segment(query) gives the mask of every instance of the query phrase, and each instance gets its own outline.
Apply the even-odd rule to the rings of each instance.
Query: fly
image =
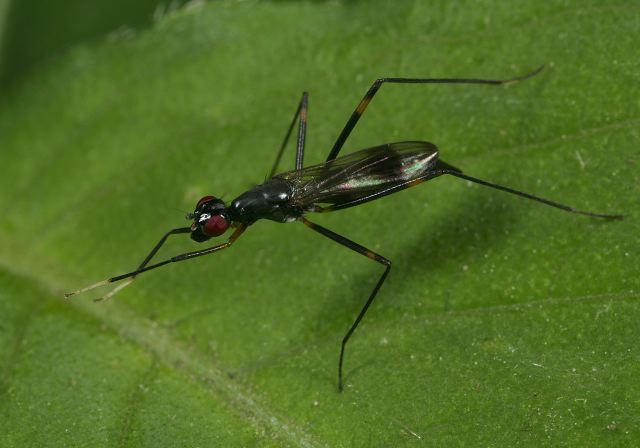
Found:
[[[465,78],[380,78],[373,83],[343,128],[324,163],[303,167],[308,105],[308,92],[303,93],[266,182],[243,193],[228,204],[213,196],[205,196],[198,201],[193,212],[187,215],[187,219],[192,221],[191,226],[172,229],[165,234],[134,271],[113,277],[64,295],[68,297],[111,283],[126,280],[97,301],[107,299],[132,282],[139,274],[168,264],[218,252],[233,245],[248,227],[261,218],[283,223],[298,221],[319,234],[382,265],[384,270],[356,318],[342,339],[338,363],[338,389],[343,390],[343,362],[347,343],[365,315],[390,271],[392,263],[385,257],[353,241],[307,219],[306,214],[330,212],[356,206],[397,192],[443,175],[448,175],[506,192],[573,213],[611,220],[622,219],[622,215],[601,214],[580,210],[524,192],[466,175],[459,169],[439,159],[439,150],[434,144],[423,141],[409,141],[383,144],[338,157],[342,147],[376,93],[384,83],[410,84],[464,84],[505,85],[524,80],[538,74],[543,67],[523,76],[506,80],[496,80]],[[190,234],[191,239],[200,243],[223,234],[229,230],[233,231],[227,241],[205,249],[180,254],[153,264],[149,263],[170,235]],[[276,175],[279,162],[297,121],[298,127],[295,169]]]

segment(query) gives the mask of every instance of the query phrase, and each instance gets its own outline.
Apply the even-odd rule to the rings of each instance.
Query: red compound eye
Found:
[[[204,196],[198,201],[196,206],[196,210],[202,206],[202,205],[215,199],[215,197],[213,196]]]
[[[208,236],[213,237],[221,235],[228,229],[229,225],[228,221],[224,217],[220,215],[215,215],[208,219],[202,228],[203,233]]]

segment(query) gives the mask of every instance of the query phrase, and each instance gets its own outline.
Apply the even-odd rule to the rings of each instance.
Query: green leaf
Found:
[[[625,2],[438,3],[382,2],[221,2],[187,7],[162,19],[151,30],[77,47],[24,82],[0,104],[0,264],[0,446],[408,446],[422,443],[432,446],[633,446],[640,437],[637,340],[640,335],[638,224],[640,117],[637,49],[638,7]],[[626,214],[625,221],[605,222],[564,212],[453,178],[442,178],[348,211],[309,217],[394,261],[390,276],[348,346],[345,363],[346,391],[336,393],[339,343],[382,272],[382,267],[296,224],[255,223],[231,250],[149,272],[108,302],[93,304],[91,292],[65,302],[62,293],[135,268],[166,230],[185,225],[184,214],[206,193],[230,199],[265,178],[303,89],[311,92],[306,164],[321,162],[353,109],[373,80],[382,76],[511,78],[545,63],[546,70],[528,81],[508,86],[383,86],[344,148],[345,152],[390,141],[427,140],[439,145],[443,159],[473,175],[590,211]],[[160,253],[161,258],[202,247],[175,236]],[[288,148],[281,169],[293,166],[294,149]]]
[[[44,2],[37,0],[0,0],[0,90],[8,89],[28,72],[38,70],[38,64],[47,64],[42,60],[55,57],[76,43],[91,40],[97,40],[105,36],[109,39],[130,33],[132,27],[142,27],[150,24],[154,17],[159,17],[167,11],[177,8],[187,1],[175,0],[168,4],[159,0],[138,0],[134,2],[123,0],[93,0],[89,2],[82,0],[64,0],[53,2]]]

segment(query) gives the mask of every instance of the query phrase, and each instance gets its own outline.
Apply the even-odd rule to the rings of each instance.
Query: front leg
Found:
[[[165,265],[174,262],[182,261],[201,256],[210,254],[230,247],[236,240],[246,229],[247,225],[240,225],[229,238],[227,242],[202,250],[184,253],[159,262],[147,267],[147,264],[165,240],[173,231],[166,234],[147,257],[140,267],[134,271],[109,278],[73,292],[64,294],[67,298],[92,289],[122,280],[129,279],[124,285],[128,284],[139,274]],[[120,286],[103,298],[96,299],[96,301],[102,300],[111,296],[116,292],[113,292],[122,288]],[[176,231],[180,230],[191,229],[189,228],[175,229]],[[177,233],[187,233],[185,232],[174,232]]]

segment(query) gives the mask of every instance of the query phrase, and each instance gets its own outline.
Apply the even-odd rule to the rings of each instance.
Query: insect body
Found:
[[[279,222],[289,222],[301,219],[305,212],[324,212],[356,205],[410,186],[410,182],[419,180],[424,177],[433,177],[433,173],[439,165],[437,148],[432,144],[425,142],[401,142],[365,149],[329,162],[279,174],[246,192],[231,202],[225,212],[229,221],[250,225],[258,219],[267,219]],[[201,238],[197,228],[193,228],[196,233],[191,237]]]
[[[513,194],[570,212],[604,219],[621,219],[622,215],[609,215],[582,211],[520,191],[466,175],[460,170],[439,159],[439,153],[435,144],[419,141],[391,143],[362,150],[340,157],[338,155],[344,143],[373,97],[383,83],[418,84],[438,83],[503,85],[525,79],[538,73],[543,67],[527,75],[509,80],[384,78],[375,81],[350,117],[324,163],[303,168],[308,102],[308,93],[303,94],[271,171],[266,181],[242,194],[228,204],[213,196],[206,196],[199,200],[193,212],[186,216],[193,224],[171,230],[165,234],[142,262],[135,271],[113,277],[65,295],[68,297],[110,283],[127,279],[101,299],[107,299],[133,281],[137,275],[167,264],[213,253],[230,247],[250,225],[262,218],[284,223],[299,221],[311,229],[332,240],[383,265],[384,270],[360,312],[342,340],[338,365],[338,388],[343,389],[343,363],[346,344],[366,313],[390,271],[391,261],[355,242],[307,219],[306,214],[316,212],[329,212],[351,207],[391,194],[443,175],[449,175]],[[197,242],[203,242],[223,234],[230,229],[234,231],[226,242],[201,250],[181,254],[153,264],[148,264],[170,235],[190,233],[191,239]],[[299,121],[295,170],[274,174],[296,122]]]

